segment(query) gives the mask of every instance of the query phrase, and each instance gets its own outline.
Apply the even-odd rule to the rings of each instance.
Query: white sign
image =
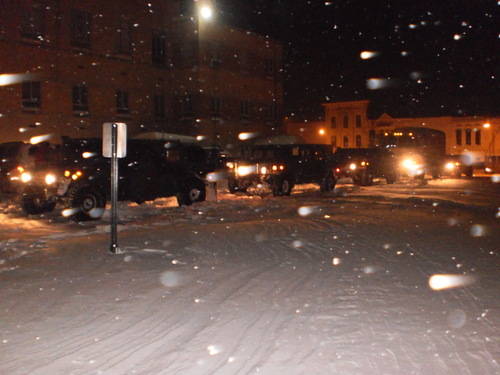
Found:
[[[127,135],[125,123],[118,123],[108,122],[103,124],[102,147],[102,152],[104,157],[112,158],[112,131],[113,125],[116,125],[117,135],[116,141],[117,151],[117,158],[124,158],[126,155]]]

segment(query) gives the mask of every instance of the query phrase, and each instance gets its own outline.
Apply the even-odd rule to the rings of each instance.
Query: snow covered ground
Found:
[[[141,205],[120,203],[119,245],[125,254],[110,256],[107,221],[77,224],[65,220],[57,212],[41,217],[25,218],[14,205],[3,203],[0,219],[0,374],[412,374],[500,374],[500,337],[499,260],[500,246],[499,183],[474,190],[467,186],[452,189],[447,182],[438,181],[422,187],[397,184],[358,188],[342,184],[335,193],[321,194],[314,186],[300,186],[291,197],[265,198],[232,195],[219,191],[219,200],[178,208],[167,198]]]

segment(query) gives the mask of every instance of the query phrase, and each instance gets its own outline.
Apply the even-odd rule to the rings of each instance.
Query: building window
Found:
[[[375,144],[376,138],[376,134],[374,130],[370,130],[369,133],[369,143],[370,147],[373,147]]]
[[[41,82],[36,82],[31,81],[27,82],[22,82],[22,107],[26,109],[39,109],[41,106]]]
[[[44,12],[43,7],[39,4],[33,4],[31,7],[23,12],[23,17],[21,26],[20,30],[22,38],[27,38],[37,40],[43,40],[45,28]]]
[[[476,145],[480,145],[481,143],[481,130],[477,129],[475,131],[475,143]]]
[[[362,147],[361,142],[361,135],[356,135],[356,140],[355,138],[356,146],[358,148]]]
[[[240,113],[241,119],[248,119],[249,117],[249,101],[247,100],[242,100],[240,103]]]
[[[360,115],[356,115],[355,120],[356,128],[361,128],[362,123],[361,118],[361,116]]]
[[[214,44],[210,44],[209,46],[208,55],[208,62],[210,67],[214,69],[215,69],[219,68],[222,62],[222,60],[220,56],[220,48],[218,45]],[[194,50],[191,54],[191,58],[195,57],[194,56]]]
[[[188,94],[189,95],[185,95],[182,99],[182,112],[183,116],[188,117],[189,117],[193,116],[194,112],[193,99],[192,95]]]
[[[349,146],[349,140],[348,136],[344,136],[343,139],[343,146],[344,148],[348,148]]]
[[[155,94],[153,98],[154,103],[154,107],[153,109],[155,118],[163,119],[166,117],[165,106],[165,98],[164,94]]]
[[[182,16],[190,16],[192,12],[193,2],[193,0],[180,0],[179,5],[179,14]]]
[[[116,90],[116,110],[118,114],[126,114],[130,113],[129,104],[129,96],[128,92],[120,90]]]
[[[221,101],[219,97],[211,97],[210,109],[213,116],[220,116],[220,113]]]
[[[265,73],[267,77],[273,77],[274,75],[274,61],[271,59],[265,59]]]
[[[348,128],[349,126],[349,120],[348,115],[344,115],[343,120],[343,126],[344,128]]]
[[[91,44],[91,17],[90,13],[84,11],[78,10],[73,10],[71,14],[71,43],[73,46],[89,48]]]
[[[456,129],[456,145],[462,145],[462,129]]]
[[[132,42],[131,35],[131,27],[127,22],[123,21],[122,22],[116,31],[116,36],[115,49],[118,54],[130,55],[131,53]]]
[[[334,116],[332,117],[331,118],[331,128],[337,128],[337,124],[336,117]]]
[[[153,32],[152,39],[152,61],[154,64],[163,65],[165,64],[166,50],[166,37],[164,33],[156,31],[157,32]]]
[[[84,112],[88,112],[89,108],[88,101],[88,90],[86,85],[82,84],[74,86],[73,85],[72,95],[73,111]]]
[[[331,136],[331,143],[333,147],[337,147],[337,137],[335,136]]]
[[[465,144],[467,145],[471,145],[471,129],[466,129],[465,132]]]

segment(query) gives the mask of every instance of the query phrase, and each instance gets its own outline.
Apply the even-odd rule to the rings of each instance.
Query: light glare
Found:
[[[429,279],[429,285],[431,289],[436,290],[442,290],[460,287],[464,287],[472,284],[476,281],[475,277],[466,275],[448,274],[434,274]]]

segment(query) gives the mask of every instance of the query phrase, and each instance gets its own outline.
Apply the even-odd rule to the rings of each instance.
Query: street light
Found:
[[[206,21],[208,21],[212,19],[213,17],[213,10],[211,6],[207,5],[201,5],[199,9],[199,14],[202,19]]]

